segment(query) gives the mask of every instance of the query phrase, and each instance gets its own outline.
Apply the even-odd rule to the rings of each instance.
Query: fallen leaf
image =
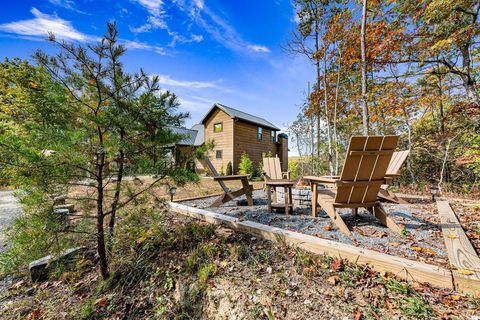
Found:
[[[466,269],[457,269],[456,271],[462,274],[467,275],[473,275],[474,273],[473,271]]]
[[[323,227],[325,228],[322,228],[326,231],[332,231],[333,229],[333,227],[329,224]]]
[[[446,237],[450,239],[458,239],[458,236],[457,236],[453,234],[450,233],[446,234]]]
[[[94,305],[97,305],[102,307],[106,307],[108,303],[108,299],[105,295],[104,297],[97,299],[94,303]]]
[[[395,304],[390,301],[389,299],[385,299],[385,305],[390,312],[392,312],[395,308]]]
[[[418,252],[427,253],[432,255],[436,255],[436,252],[434,250],[427,248],[416,246],[412,246],[411,249],[412,250],[416,252]]]
[[[471,239],[480,239],[480,234],[477,232],[466,232],[467,237]]]
[[[25,282],[25,280],[22,280],[18,282],[11,286],[10,289],[19,289]]]
[[[354,320],[358,320],[362,319],[362,314],[359,308],[358,307],[355,311],[354,316]]]
[[[378,238],[382,238],[387,236],[387,233],[384,231],[380,231],[382,232],[376,232],[371,236]]]
[[[459,301],[460,300],[460,296],[458,295],[453,295],[452,298],[453,301]]]
[[[339,271],[342,267],[342,260],[340,259],[335,259],[331,262],[330,267],[331,269]]]
[[[43,290],[47,288],[50,284],[48,281],[43,283],[39,286],[39,289]]]
[[[330,284],[334,286],[336,285],[339,279],[339,277],[337,276],[332,276],[328,278],[327,281]]]
[[[32,311],[28,317],[27,319],[29,320],[33,320],[40,319],[42,315],[41,310],[37,309],[33,311]]]

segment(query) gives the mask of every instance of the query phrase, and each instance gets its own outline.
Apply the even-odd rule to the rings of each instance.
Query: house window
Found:
[[[270,139],[271,143],[274,143],[275,141],[275,131],[271,130],[270,133],[271,131]]]
[[[223,154],[222,150],[217,150],[216,153],[216,158],[217,160],[221,160],[223,155]]]
[[[223,123],[221,122],[219,123],[215,123],[213,127],[214,132],[222,132],[223,130]]]
[[[262,140],[263,130],[261,127],[258,127],[257,132],[257,140],[260,141]]]

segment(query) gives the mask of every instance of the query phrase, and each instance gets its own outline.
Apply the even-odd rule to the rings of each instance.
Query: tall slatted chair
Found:
[[[272,207],[277,208],[284,208],[287,215],[291,209],[292,211],[293,209],[292,188],[296,182],[289,180],[290,176],[289,172],[282,172],[281,168],[280,159],[277,157],[267,157],[263,159],[263,173],[267,195],[268,203],[268,212],[272,212]],[[285,200],[283,204],[277,202],[277,187],[281,187],[284,188]],[[273,204],[272,201],[272,189],[273,191]]]
[[[282,171],[280,161],[281,160],[277,157],[266,157],[264,158],[263,159],[263,170],[264,176],[266,175],[268,180],[269,179],[273,179],[277,180],[286,179],[290,179],[290,172],[286,172]]]
[[[219,175],[216,169],[208,158],[204,157],[200,161],[204,167],[209,169],[213,176],[213,179],[218,182],[221,187],[224,191],[222,195],[217,198],[209,207],[217,207],[234,199],[244,195],[246,196],[248,205],[253,207],[253,186],[249,184],[248,175],[233,175],[223,176]],[[242,187],[238,189],[232,190],[226,186],[225,181],[241,181]]]
[[[386,201],[396,203],[403,203],[405,204],[409,202],[399,198],[392,192],[388,190],[388,186],[393,182],[393,179],[400,177],[400,170],[402,166],[406,160],[409,154],[410,150],[405,150],[403,151],[393,152],[392,158],[387,169],[386,176],[389,183],[381,186],[378,196],[382,201]]]
[[[352,236],[351,232],[336,209],[341,208],[351,208],[355,211],[359,208],[363,207],[373,214],[384,225],[396,232],[400,233],[402,229],[387,215],[377,198],[381,186],[387,182],[385,176],[393,153],[398,143],[398,136],[353,136],[350,141],[342,172],[340,177],[304,177],[305,180],[310,181],[312,192],[312,214],[316,216],[318,203],[342,232],[348,236]],[[318,190],[318,185],[324,185],[322,189]]]

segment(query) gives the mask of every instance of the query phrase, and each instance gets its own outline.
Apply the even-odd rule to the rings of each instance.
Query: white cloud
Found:
[[[248,48],[253,51],[258,52],[269,53],[270,51],[270,49],[265,46],[259,45],[248,45]]]
[[[196,89],[217,88],[217,82],[219,81],[214,82],[202,81],[188,81],[172,79],[169,75],[158,75],[159,79],[159,83],[165,85],[175,87],[180,87],[194,89]]]
[[[204,102],[186,99],[179,97],[180,106],[184,109],[188,111],[195,112],[205,112],[211,108],[213,104],[213,103],[208,102]]]
[[[189,14],[191,20],[204,30],[216,41],[225,47],[235,52],[245,53],[245,51],[252,52],[261,52],[265,53],[270,51],[268,48],[262,45],[252,44],[246,41],[242,38],[231,24],[212,11],[209,7],[204,4],[203,0],[194,0],[193,3],[182,0],[175,0],[180,9]]]
[[[121,42],[127,49],[136,50],[134,49],[141,50],[148,50],[156,52],[158,54],[163,55],[167,55],[167,54],[163,48],[158,46],[153,46],[146,43],[134,41],[132,40],[121,40]]]
[[[151,15],[155,16],[159,16],[163,13],[162,11],[163,3],[164,5],[163,0],[136,0],[136,2],[137,2],[148,10]]]
[[[53,33],[58,39],[67,40],[71,40],[83,42],[93,40],[96,38],[80,32],[75,29],[70,22],[62,19],[55,15],[50,15],[42,13],[37,8],[32,8],[30,11],[35,18],[28,20],[23,20],[1,24],[0,25],[0,31],[24,36],[47,37],[49,33]]]
[[[48,0],[51,4],[68,9],[72,10],[74,7],[74,2],[71,0]]]

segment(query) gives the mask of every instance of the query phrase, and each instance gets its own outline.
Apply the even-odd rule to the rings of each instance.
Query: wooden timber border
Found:
[[[338,257],[362,265],[368,265],[374,270],[380,272],[389,272],[394,274],[400,278],[408,281],[425,282],[437,287],[452,289],[454,288],[452,273],[450,270],[440,267],[395,256],[357,247],[350,245],[278,228],[265,225],[250,221],[242,221],[237,218],[212,212],[202,209],[190,207],[179,203],[170,203],[170,207],[172,211],[177,213],[214,224],[218,224],[234,230],[255,235],[260,238],[277,242],[284,243],[298,247],[315,254],[325,254],[334,257]]]
[[[173,202],[178,203],[176,202],[181,202],[190,201],[199,200],[211,197],[217,197],[223,194],[223,192],[219,192],[221,193],[217,193],[205,195],[192,197],[178,199],[174,199]],[[254,192],[256,190],[262,190],[263,188],[264,187],[260,187],[258,188],[253,188]]]
[[[464,231],[458,219],[453,210],[447,201],[437,201],[437,206],[441,222],[442,231],[452,271],[453,280],[456,290],[462,292],[471,293],[476,296],[480,296],[480,259]]]

